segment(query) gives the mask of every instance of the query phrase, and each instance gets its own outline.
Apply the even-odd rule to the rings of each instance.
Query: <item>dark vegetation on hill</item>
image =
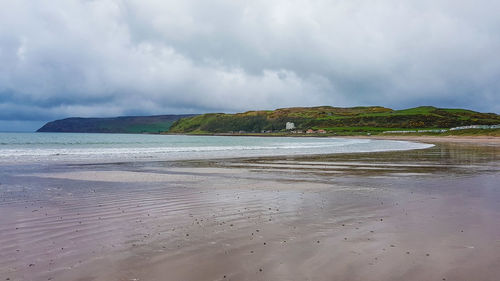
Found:
[[[173,123],[181,118],[191,117],[195,115],[160,115],[156,116],[129,116],[109,118],[70,118],[49,122],[41,128],[36,131],[38,132],[67,132],[90,133],[159,133],[168,131]]]
[[[368,107],[362,107],[342,108],[326,106],[318,107],[302,107],[278,109],[271,111],[252,111],[234,114],[214,113],[206,114],[180,119],[173,124],[168,132],[175,133],[207,134],[214,133],[227,133],[243,131],[247,133],[259,133],[263,131],[279,132],[284,130],[286,122],[293,122],[298,130],[323,129],[330,133],[349,134],[355,132],[369,132],[378,133],[388,130],[421,129],[430,129],[447,128],[470,125],[491,125],[500,124],[500,115],[492,113],[483,113],[462,109],[448,109],[425,106],[401,110],[395,110],[378,106]]]

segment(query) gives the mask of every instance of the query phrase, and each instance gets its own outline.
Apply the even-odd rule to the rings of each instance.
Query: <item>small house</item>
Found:
[[[286,130],[291,130],[295,129],[295,124],[292,122],[287,122],[286,125]]]

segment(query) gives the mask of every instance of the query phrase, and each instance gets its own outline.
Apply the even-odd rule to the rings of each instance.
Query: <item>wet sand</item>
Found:
[[[440,142],[435,147],[422,150],[321,156],[164,162],[0,167],[0,280],[498,280],[500,271],[500,145]]]

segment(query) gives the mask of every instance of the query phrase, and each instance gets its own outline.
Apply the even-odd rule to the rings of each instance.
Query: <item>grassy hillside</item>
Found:
[[[194,115],[161,115],[157,116],[129,116],[110,118],[70,118],[49,122],[36,132],[68,132],[91,133],[159,133],[168,131],[173,123],[180,118],[191,117]]]
[[[234,114],[214,113],[201,115],[193,117],[180,119],[172,125],[170,132],[198,134],[209,133],[226,133],[243,131],[247,133],[258,133],[262,131],[268,131],[279,132],[284,130],[286,122],[293,122],[298,130],[314,129],[313,130],[323,129],[330,133],[349,134],[354,134],[362,132],[380,133],[389,130],[422,129],[436,129],[470,125],[491,125],[500,124],[500,116],[492,113],[482,113],[461,109],[448,109],[425,106],[401,110],[394,110],[382,107],[364,107],[342,108],[326,106],[318,107],[302,107],[277,109],[273,111],[252,111]]]

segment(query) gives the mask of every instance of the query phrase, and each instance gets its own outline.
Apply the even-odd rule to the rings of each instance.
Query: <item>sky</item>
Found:
[[[340,107],[378,105],[398,109],[424,105],[469,109],[500,114],[500,1],[494,0],[268,0],[174,0],[45,0],[0,0],[0,131],[19,130],[35,130],[47,121],[74,116],[85,117],[221,112],[237,112],[256,109],[272,109],[284,107],[330,105]]]

